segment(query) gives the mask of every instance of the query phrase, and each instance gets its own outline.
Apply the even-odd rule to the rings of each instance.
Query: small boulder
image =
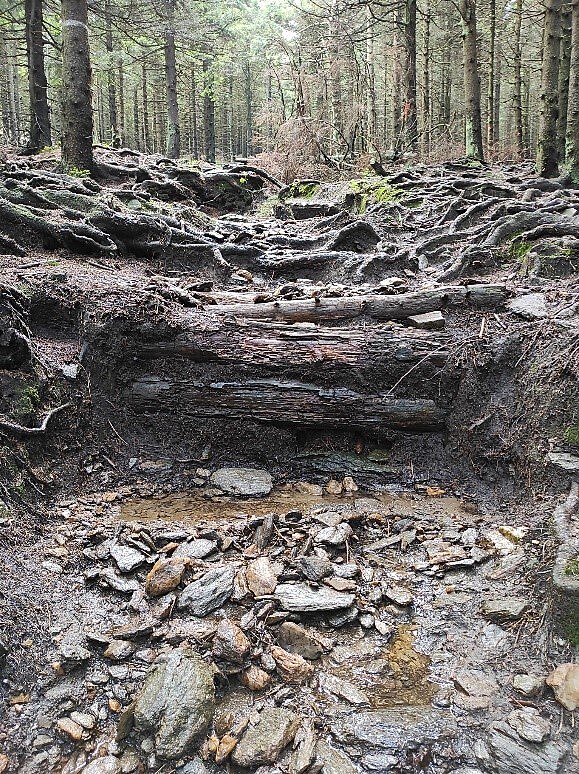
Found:
[[[269,707],[260,712],[258,724],[248,726],[248,727],[232,753],[232,760],[235,765],[248,768],[274,763],[284,749],[294,738],[300,724],[300,718],[294,713],[286,709]]]
[[[250,591],[257,597],[272,594],[277,586],[277,576],[273,566],[268,557],[259,557],[248,564],[245,575],[247,585]]]
[[[223,619],[218,625],[215,637],[213,643],[212,653],[215,658],[224,660],[236,664],[242,664],[247,657],[250,651],[250,642],[242,630],[233,622],[228,619]]]
[[[491,599],[484,602],[481,609],[483,615],[487,618],[494,621],[511,621],[518,620],[523,614],[528,606],[528,601],[518,598],[512,597],[510,598]]]
[[[214,486],[229,494],[241,496],[262,496],[270,493],[273,487],[273,481],[270,473],[264,470],[245,468],[222,468],[213,473],[210,480]]]
[[[94,760],[81,770],[80,774],[120,774],[122,770],[120,760],[113,756],[108,755]]]
[[[309,664],[299,655],[290,653],[282,648],[276,646],[271,649],[271,654],[276,664],[277,669],[284,682],[293,683],[301,683],[313,676],[314,668]]]
[[[525,707],[520,709],[514,710],[508,715],[507,720],[509,724],[517,733],[521,738],[527,741],[537,743],[541,743],[550,736],[550,725],[549,721],[542,717],[536,708],[529,707]]]
[[[555,697],[559,703],[569,711],[573,711],[579,707],[579,664],[567,663],[558,666],[554,671],[550,673],[546,679],[546,684],[552,687]]]
[[[181,609],[186,608],[195,616],[203,617],[224,604],[230,597],[233,591],[235,574],[235,570],[233,566],[226,565],[210,571],[186,586],[178,597],[177,607]]]
[[[253,665],[243,672],[241,680],[246,687],[253,691],[260,691],[267,687],[271,681],[271,676],[264,670],[254,665]]]
[[[168,593],[177,587],[181,583],[186,565],[183,559],[173,557],[169,559],[159,559],[154,565],[146,577],[145,590],[148,595],[152,597],[159,597]]]

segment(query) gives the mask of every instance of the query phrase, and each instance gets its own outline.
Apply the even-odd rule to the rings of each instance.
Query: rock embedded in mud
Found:
[[[553,690],[555,697],[559,703],[569,711],[573,711],[579,707],[579,664],[569,663],[565,663],[560,665],[546,677],[546,682]]]
[[[344,699],[350,703],[356,705],[369,705],[370,701],[366,693],[360,690],[350,682],[326,672],[321,672],[318,679],[320,689],[327,693],[337,696]]]
[[[122,769],[119,759],[113,756],[108,755],[94,760],[81,770],[80,774],[121,774]]]
[[[267,595],[274,593],[277,583],[277,575],[271,562],[268,557],[259,557],[250,562],[247,567],[245,573],[245,577],[248,588],[256,597]]]
[[[213,643],[212,652],[215,658],[224,660],[236,664],[242,664],[249,654],[251,645],[244,633],[235,623],[226,618],[219,622]]]
[[[528,320],[539,319],[546,317],[548,313],[544,294],[538,293],[531,293],[520,296],[509,301],[506,306],[508,310],[515,314]]]
[[[400,606],[408,606],[412,604],[413,600],[413,595],[409,590],[401,586],[386,586],[383,591],[384,596],[391,602]]]
[[[128,546],[118,543],[114,543],[110,548],[110,554],[117,565],[118,569],[123,573],[129,573],[137,569],[147,561],[147,557],[137,550]]]
[[[217,541],[211,540],[204,538],[200,538],[184,542],[178,546],[172,555],[173,558],[192,559],[203,559],[216,551],[218,547]]]
[[[176,649],[170,652],[163,661],[154,667],[137,698],[134,707],[134,721],[137,728],[155,733],[156,752],[161,758],[174,759],[181,757],[207,732],[215,709],[215,691],[213,679],[213,670],[195,652]]]
[[[108,659],[115,661],[120,661],[132,656],[136,649],[136,646],[130,641],[120,639],[116,639],[110,643],[103,653],[103,656]]]
[[[293,774],[303,774],[313,763],[315,758],[316,744],[316,736],[313,721],[304,718],[296,734],[294,741],[294,751],[290,763],[290,772]]]
[[[163,596],[177,587],[181,582],[185,570],[186,564],[183,559],[173,557],[169,559],[159,559],[154,565],[146,577],[145,590],[148,595],[152,597],[156,597]]]
[[[284,622],[279,627],[277,631],[277,639],[280,646],[290,653],[295,654],[307,659],[314,660],[319,658],[322,654],[330,649],[329,645],[324,643],[311,632],[304,628],[292,622]]]
[[[529,697],[534,697],[540,695],[544,688],[545,682],[544,678],[528,674],[519,674],[514,676],[513,681],[513,688],[520,693]]]
[[[518,620],[526,610],[528,606],[528,601],[518,598],[513,597],[511,598],[500,598],[487,600],[482,604],[481,611],[486,618],[496,621],[509,621]]]
[[[527,741],[537,743],[541,743],[549,737],[551,729],[549,721],[541,717],[539,711],[533,707],[525,707],[520,709],[514,710],[508,715],[507,720],[508,724],[516,731],[521,738]]]
[[[355,599],[354,594],[338,592],[326,587],[315,589],[304,583],[288,584],[278,584],[274,595],[283,609],[292,612],[312,613],[339,610],[351,607]]]
[[[201,578],[192,582],[185,587],[179,596],[177,602],[177,608],[182,609],[187,608],[194,616],[203,617],[220,607],[229,599],[233,591],[236,567],[225,565],[205,573]]]
[[[284,682],[300,684],[311,678],[314,672],[313,666],[307,663],[304,658],[297,654],[289,652],[278,646],[274,646],[271,650],[271,654],[276,664],[276,668]]]
[[[64,717],[59,719],[56,724],[58,730],[74,741],[78,741],[82,739],[84,731],[83,727],[68,717]]]
[[[233,752],[231,761],[236,765],[247,768],[274,763],[287,745],[293,740],[300,725],[300,718],[294,713],[286,709],[269,707],[262,710],[259,716],[259,722],[255,725],[249,725]]]
[[[408,324],[415,328],[427,330],[442,330],[445,326],[445,319],[441,311],[434,311],[421,314],[413,315],[407,318]]]
[[[203,762],[200,758],[196,757],[195,758],[177,769],[177,774],[208,774],[207,768],[205,766]]]
[[[210,481],[216,487],[229,494],[243,496],[261,496],[269,494],[273,487],[273,481],[269,472],[264,470],[247,468],[221,468],[212,474]]]

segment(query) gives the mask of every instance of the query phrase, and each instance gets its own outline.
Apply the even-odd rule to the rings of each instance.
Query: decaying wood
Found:
[[[398,399],[384,393],[362,394],[346,388],[325,389],[311,384],[264,379],[241,382],[177,382],[152,375],[143,377],[133,382],[125,397],[137,411],[164,411],[191,418],[222,418],[237,420],[251,420],[273,424],[326,429],[407,430],[438,430],[444,425],[445,413],[430,399]]]

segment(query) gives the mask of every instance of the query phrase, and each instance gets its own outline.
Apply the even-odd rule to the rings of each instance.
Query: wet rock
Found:
[[[317,744],[316,749],[316,764],[321,766],[320,774],[357,774],[357,769],[347,755],[340,751],[332,747],[324,740],[320,740]]]
[[[259,557],[248,564],[245,574],[246,582],[249,589],[255,596],[261,596],[271,594],[274,592],[277,585],[277,576],[273,566],[268,557]]]
[[[120,639],[112,641],[103,653],[104,657],[111,660],[118,661],[128,658],[135,652],[136,648],[132,642]]]
[[[75,711],[76,712],[71,712],[70,717],[73,721],[85,729],[90,730],[94,728],[96,724],[96,718],[92,714]]]
[[[83,768],[80,774],[121,774],[121,764],[118,758],[108,755],[97,759],[96,759]]]
[[[359,573],[359,569],[357,565],[353,563],[347,563],[343,564],[334,564],[333,569],[334,575],[346,579],[354,579]]]
[[[282,648],[276,646],[271,649],[271,654],[276,664],[276,668],[284,681],[290,683],[301,683],[309,679],[313,674],[315,668],[309,664],[299,655],[290,653]]]
[[[78,741],[82,738],[84,731],[83,727],[78,724],[68,717],[58,719],[56,725],[59,731],[73,740]]]
[[[224,604],[232,595],[235,575],[235,567],[226,565],[210,571],[197,580],[187,585],[178,597],[177,604],[178,609],[187,608],[194,616],[203,617]]]
[[[203,559],[217,550],[218,546],[217,541],[202,538],[184,542],[173,552],[172,558],[191,559]]]
[[[218,625],[213,644],[212,652],[214,657],[220,659],[236,664],[241,664],[248,656],[250,649],[250,642],[241,629],[233,622],[228,619],[223,619]]]
[[[407,606],[413,603],[413,595],[409,590],[401,586],[395,586],[391,585],[385,587],[383,593],[388,600],[400,606]]]
[[[177,587],[181,582],[186,566],[184,560],[177,558],[172,558],[168,559],[159,559],[154,565],[146,577],[145,590],[148,595],[154,597],[162,596],[168,593]]]
[[[91,652],[79,643],[64,643],[59,647],[58,654],[59,660],[64,667],[74,667],[89,660],[92,656]]]
[[[165,661],[157,665],[149,675],[135,702],[134,719],[136,727],[154,733],[157,754],[162,758],[175,759],[186,753],[190,747],[204,735],[209,727],[215,707],[215,693],[212,669],[193,651],[173,650],[165,657]]]
[[[319,531],[314,538],[314,542],[319,543],[323,543],[335,546],[339,546],[344,545],[353,533],[352,527],[347,523],[343,522],[335,526],[330,526]]]
[[[338,577],[331,577],[324,580],[325,584],[338,591],[355,591],[357,587],[356,583],[352,580],[347,579]]]
[[[328,623],[335,628],[340,628],[353,623],[358,620],[358,616],[359,612],[356,606],[352,605],[348,609],[329,618]]]
[[[491,724],[488,735],[487,744],[480,744],[475,747],[476,756],[486,769],[511,774],[555,774],[563,770],[561,766],[566,755],[566,749],[561,745],[555,742],[547,742],[541,745],[522,740],[514,729],[506,722],[501,721]]]
[[[540,293],[532,293],[520,296],[511,300],[507,304],[507,308],[513,313],[526,319],[539,319],[547,316],[548,313],[544,295]]]
[[[536,708],[526,707],[520,709],[514,710],[508,715],[507,720],[508,724],[515,730],[522,739],[530,742],[541,743],[550,736],[550,722],[542,717]]]
[[[212,484],[228,494],[243,496],[249,496],[266,495],[270,493],[273,487],[273,483],[271,475],[267,471],[263,470],[246,468],[222,468],[213,473],[210,480]]]
[[[362,767],[367,771],[381,773],[393,770],[398,763],[398,757],[385,753],[369,753],[371,754],[364,755],[361,760]]]
[[[322,691],[332,694],[344,699],[350,703],[356,705],[369,705],[370,701],[367,695],[350,682],[326,672],[322,672],[319,676],[319,686]]]
[[[513,688],[525,696],[532,697],[540,695],[545,685],[545,679],[534,675],[526,674],[519,674],[514,676],[513,681]]]
[[[559,703],[569,711],[573,711],[579,707],[579,664],[567,663],[560,665],[546,677],[546,682],[553,690],[555,697]]]
[[[100,580],[110,587],[112,589],[121,593],[128,593],[132,594],[136,591],[140,591],[140,583],[135,579],[123,578],[116,573],[113,568],[107,568],[99,573]]]
[[[246,687],[253,691],[260,691],[267,687],[271,682],[271,676],[265,671],[254,665],[253,665],[243,672],[241,680]]]
[[[314,763],[316,748],[316,737],[313,721],[304,719],[294,739],[294,747],[295,749],[290,762],[290,770],[291,774],[302,774]]]
[[[499,686],[494,676],[478,670],[461,670],[454,675],[453,680],[456,686],[469,696],[484,696],[488,697],[496,694],[499,690]]]
[[[488,619],[498,621],[507,621],[518,620],[523,614],[528,606],[528,601],[518,598],[513,597],[511,598],[501,598],[486,600],[481,607],[482,614]]]
[[[409,745],[424,744],[456,735],[457,728],[455,719],[447,712],[433,707],[395,707],[388,709],[359,712],[345,716],[340,716],[331,723],[332,734],[346,744],[358,745],[360,743],[383,749],[396,751]]]
[[[433,330],[442,330],[445,326],[445,319],[441,311],[435,311],[411,316],[407,318],[408,324],[418,329]]]
[[[317,556],[307,556],[300,559],[300,568],[307,579],[314,582],[318,582],[324,578],[333,574],[334,568],[329,559]]]
[[[350,607],[354,601],[354,594],[338,592],[328,588],[314,589],[304,583],[290,584],[278,584],[276,589],[275,596],[283,609],[293,612],[320,612],[338,610]]]
[[[259,722],[255,725],[249,725],[232,754],[232,760],[234,764],[244,767],[254,767],[275,762],[284,748],[293,740],[300,724],[300,719],[295,713],[281,708],[266,708],[259,714]]]
[[[155,622],[150,619],[138,619],[129,622],[121,626],[115,627],[112,631],[112,636],[117,639],[136,640],[148,637],[151,635],[155,627]]]
[[[129,546],[114,542],[110,548],[110,554],[117,565],[118,569],[123,573],[129,573],[137,569],[145,563],[147,558],[143,553]]]
[[[314,660],[320,657],[329,647],[323,644],[312,632],[292,622],[284,622],[279,627],[277,631],[277,637],[279,645],[287,651],[291,653],[299,655],[307,659]]]

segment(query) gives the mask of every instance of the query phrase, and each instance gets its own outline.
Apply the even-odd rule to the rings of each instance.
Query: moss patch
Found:
[[[289,195],[290,198],[297,198],[310,199],[314,197],[318,191],[320,186],[314,182],[304,182],[296,181],[290,186]]]
[[[398,202],[404,196],[403,192],[386,182],[381,178],[369,178],[361,179],[351,180],[349,186],[350,192],[356,195],[357,210],[360,214],[364,213],[369,204],[386,204]]]

